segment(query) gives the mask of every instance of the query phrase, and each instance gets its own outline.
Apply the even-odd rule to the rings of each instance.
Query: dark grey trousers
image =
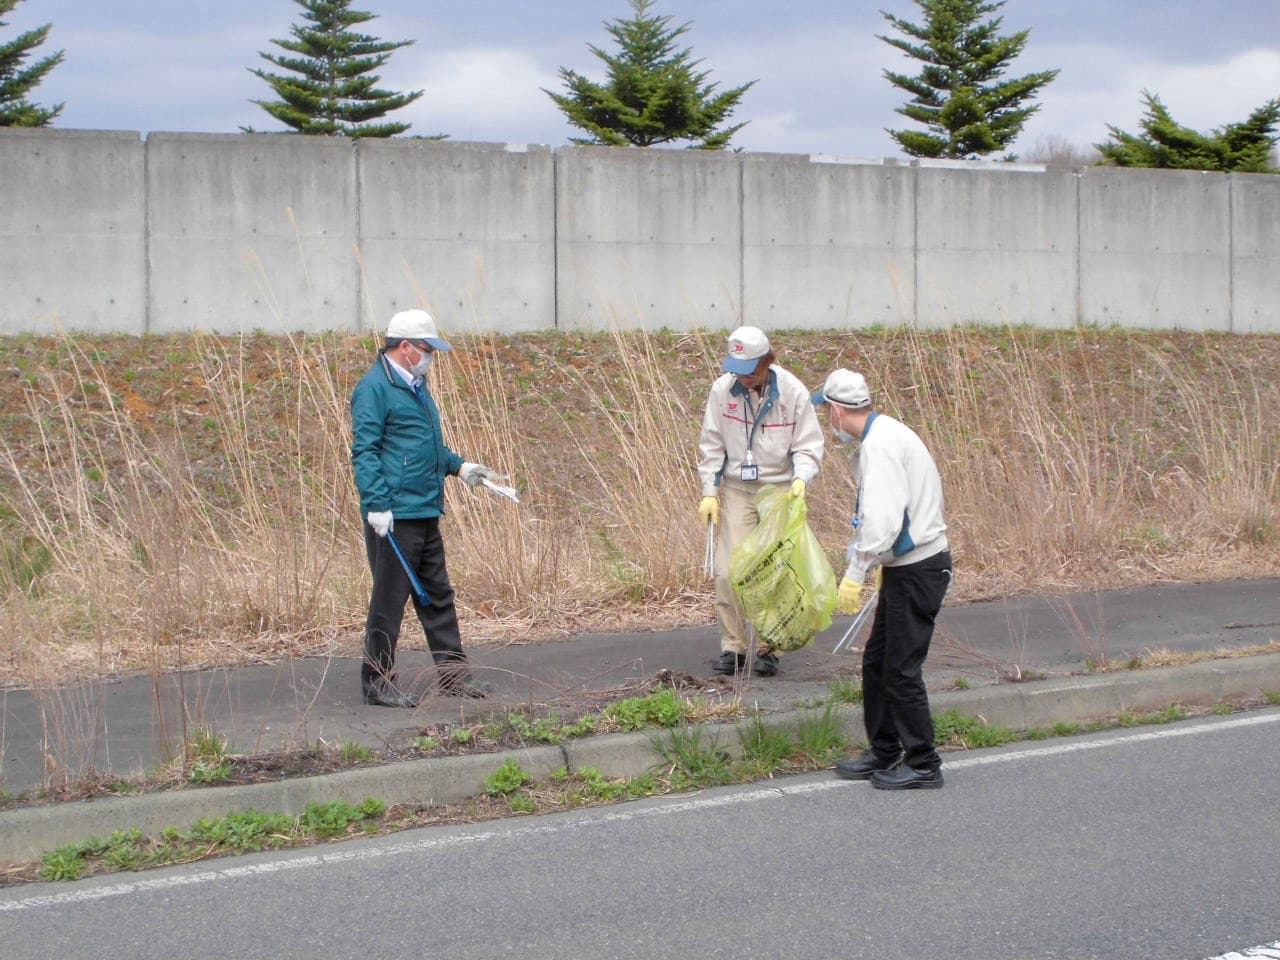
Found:
[[[364,526],[365,542],[373,583],[366,623],[364,660],[361,672],[362,689],[366,694],[375,680],[380,677],[394,681],[395,653],[407,599],[412,597],[415,610],[435,662],[440,669],[442,684],[469,676],[462,648],[453,591],[447,572],[443,542],[439,529],[439,518],[404,520],[396,518],[391,532],[424,587],[430,602],[424,606],[413,593],[409,579],[388,540],[378,536],[366,522]]]

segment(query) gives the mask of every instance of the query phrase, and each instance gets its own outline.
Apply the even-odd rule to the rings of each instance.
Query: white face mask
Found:
[[[833,416],[831,424],[833,436],[838,445],[846,445],[854,442],[857,438],[852,434],[842,429]]]
[[[410,372],[415,376],[425,379],[431,368],[434,354],[431,352],[421,352],[420,360],[410,367]]]

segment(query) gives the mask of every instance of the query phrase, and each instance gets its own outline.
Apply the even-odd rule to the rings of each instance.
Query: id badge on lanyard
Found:
[[[754,464],[752,449],[755,431],[754,427],[747,429],[747,448],[744,462],[740,467],[740,479],[744,482],[754,482],[758,480],[759,472],[758,465]],[[752,410],[749,398],[746,404],[747,413],[754,418],[757,416],[756,411]]]

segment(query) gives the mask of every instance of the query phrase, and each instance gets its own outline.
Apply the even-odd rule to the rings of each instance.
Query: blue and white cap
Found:
[[[759,364],[759,359],[770,352],[770,346],[768,338],[758,327],[744,326],[733,331],[728,338],[728,354],[723,364],[723,370],[737,376],[746,376],[754,373]]]
[[[387,339],[406,339],[412,341],[425,341],[434,349],[440,351],[450,351],[451,347],[439,334],[435,321],[427,311],[419,309],[411,309],[396,313],[391,319],[386,333]]]

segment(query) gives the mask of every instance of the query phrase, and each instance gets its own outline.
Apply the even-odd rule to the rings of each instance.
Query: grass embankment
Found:
[[[374,337],[17,337],[0,340],[1,435],[0,684],[39,684],[128,670],[275,658],[306,652],[357,653],[368,581],[349,462],[348,393],[373,359]],[[866,372],[880,408],[915,426],[935,453],[944,478],[959,600],[1169,580],[1280,575],[1280,382],[1280,338],[1078,331],[963,330],[946,332],[772,333],[781,363],[813,386],[841,364]],[[523,491],[521,507],[450,483],[446,541],[468,642],[518,640],[572,630],[706,621],[712,616],[696,513],[695,448],[705,394],[719,367],[723,334],[451,336],[457,348],[432,373],[451,446],[512,475]],[[834,559],[842,556],[853,497],[845,457],[832,450],[810,494],[810,521]]]

